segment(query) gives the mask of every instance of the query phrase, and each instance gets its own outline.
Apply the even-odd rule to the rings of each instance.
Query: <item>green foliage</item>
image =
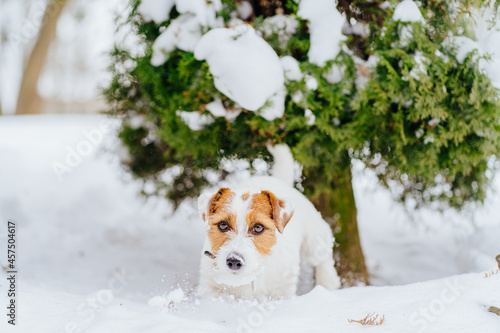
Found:
[[[376,46],[376,54],[379,58],[374,74],[354,103],[358,116],[353,124],[356,133],[360,133],[366,147],[356,153],[368,166],[376,170],[380,180],[388,186],[395,181],[400,185],[400,199],[405,200],[411,197],[420,205],[436,202],[447,203],[459,209],[465,202],[484,199],[488,180],[485,176],[489,159],[499,151],[500,139],[498,91],[492,87],[488,78],[478,70],[474,54],[469,55],[462,64],[451,56],[451,50],[440,44],[433,42],[420,24],[413,24],[414,33],[412,39],[401,44],[399,33],[405,24],[393,23],[388,26],[384,36]],[[394,47],[394,41],[399,42],[399,47]]]
[[[320,68],[308,62],[309,34],[306,22],[297,17],[297,4],[292,1],[283,1],[283,10],[298,21],[298,27],[294,33],[284,36],[282,31],[266,29],[266,16],[252,17],[253,26],[280,56],[290,55],[297,59],[303,72],[318,81],[318,89],[307,89],[306,80],[286,82],[285,116],[269,122],[254,112],[243,110],[232,123],[220,117],[200,131],[192,131],[178,116],[177,110],[207,113],[205,106],[219,96],[227,110],[235,109],[235,103],[216,90],[207,64],[194,58],[193,53],[175,50],[165,64],[155,67],[151,65],[151,44],[171,20],[159,24],[144,22],[136,10],[139,1],[133,1],[127,22],[141,39],[146,51],[137,57],[118,47],[112,53],[113,64],[110,68],[114,78],[105,93],[112,106],[111,114],[123,118],[120,138],[130,154],[124,163],[134,175],[154,184],[155,191],[145,193],[165,196],[177,205],[185,198],[197,196],[203,187],[230,174],[231,170],[225,170],[223,160],[237,158],[252,162],[259,158],[271,162],[265,144],[287,143],[291,148],[295,158],[303,167],[307,194],[313,196],[325,191],[342,174],[349,170],[351,157],[361,158],[369,168],[375,169],[382,183],[395,189],[402,200],[413,198],[419,205],[438,202],[460,207],[466,202],[484,199],[487,183],[488,159],[497,153],[500,134],[498,93],[477,67],[477,59],[471,55],[461,64],[454,58],[452,48],[440,43],[455,29],[447,1],[422,1],[423,17],[431,17],[427,25],[394,22],[390,19],[392,8],[381,9],[381,1],[359,1],[351,2],[339,1],[339,8],[349,16],[369,25],[371,33],[366,37],[350,36],[344,49],[335,60]],[[333,65],[339,68],[344,76],[340,82],[331,84],[324,77]],[[224,0],[220,15],[227,23],[235,9],[235,2]],[[374,68],[361,67],[355,55],[366,60],[371,55],[378,59]],[[304,112],[310,109],[316,120],[313,125],[308,125]],[[413,31],[410,38],[401,32],[404,27]],[[364,75],[369,75],[366,85],[358,84]],[[266,13],[270,8],[259,8],[259,12]],[[302,93],[303,99],[291,98]],[[174,8],[171,19],[178,15]],[[362,68],[369,72],[361,75]]]

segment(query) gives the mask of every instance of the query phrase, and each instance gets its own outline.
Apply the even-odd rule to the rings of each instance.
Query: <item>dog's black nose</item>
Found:
[[[243,265],[243,261],[241,257],[241,256],[235,254],[231,254],[227,257],[226,262],[227,265],[230,269],[235,270],[239,270]]]

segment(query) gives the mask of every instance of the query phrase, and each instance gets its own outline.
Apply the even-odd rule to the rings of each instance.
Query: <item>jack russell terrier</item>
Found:
[[[286,144],[268,148],[275,158],[273,173],[274,177],[253,177],[233,189],[223,188],[214,193],[203,193],[198,200],[199,213],[206,226],[206,235],[201,262],[198,291],[201,296],[228,294],[241,298],[277,299],[295,296],[299,275],[301,256],[315,267],[315,283],[331,290],[336,289],[341,285],[333,263],[332,250],[334,241],[330,227],[307,198],[288,184],[293,184],[293,158]],[[276,178],[277,176],[289,183]]]

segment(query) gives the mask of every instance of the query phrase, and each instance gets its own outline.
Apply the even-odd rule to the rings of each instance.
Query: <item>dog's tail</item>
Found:
[[[284,182],[290,186],[293,186],[294,182],[294,161],[293,156],[289,147],[285,144],[280,144],[272,146],[268,143],[267,148],[273,157],[274,161],[274,164],[272,168],[272,176]]]

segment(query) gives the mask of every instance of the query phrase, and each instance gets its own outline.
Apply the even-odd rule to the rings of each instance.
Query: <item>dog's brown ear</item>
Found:
[[[227,188],[221,188],[215,193],[204,193],[199,197],[198,202],[198,207],[199,213],[203,221],[207,223],[210,215],[215,213],[222,205],[227,203],[227,200],[224,199],[225,197],[227,199],[227,196],[231,194],[231,190]]]
[[[294,213],[294,209],[292,204],[289,200],[285,200],[277,198],[274,194],[268,191],[261,191],[262,194],[266,195],[272,207],[272,214],[271,218],[272,218],[279,232],[282,234],[285,227],[288,223],[292,217]]]

